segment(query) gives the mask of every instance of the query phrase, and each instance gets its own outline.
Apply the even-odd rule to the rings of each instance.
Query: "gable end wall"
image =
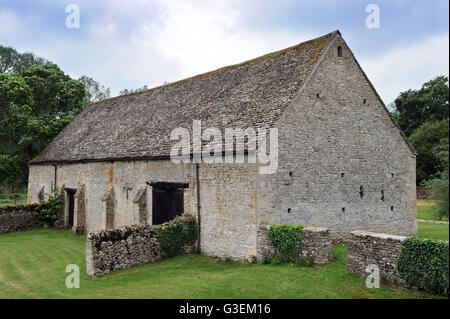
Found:
[[[331,228],[338,237],[350,231],[363,230],[403,235],[413,235],[417,233],[415,197],[415,156],[394,124],[341,37],[337,37],[312,76],[279,123],[279,166],[276,175],[260,177],[261,192],[260,197],[265,199],[265,205],[260,210],[259,224],[264,225],[287,223]],[[343,57],[338,57],[337,46],[343,47]]]

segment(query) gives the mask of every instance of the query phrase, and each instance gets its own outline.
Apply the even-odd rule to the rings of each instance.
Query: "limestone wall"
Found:
[[[40,214],[37,210],[37,205],[29,205],[25,206],[4,207],[0,208],[0,233],[4,233],[21,231],[39,228],[43,227],[44,223],[40,220]]]
[[[346,240],[350,231],[359,230],[405,235],[417,234],[415,174],[415,156],[394,124],[343,41],[339,39],[320,63],[316,71],[277,125],[279,132],[279,167],[275,175],[260,176],[261,194],[258,194],[261,204],[260,224],[299,224],[329,228],[336,240]],[[337,57],[337,46],[343,46],[343,57]]]
[[[160,245],[158,238],[157,228],[166,225],[164,224],[158,226],[142,225],[128,226],[112,230],[107,230],[88,234],[86,245],[86,256],[87,274],[90,276],[98,276],[110,273],[115,271],[149,263],[160,260],[165,257]],[[177,217],[174,221],[180,223],[185,229],[193,217],[186,215]],[[193,252],[195,247],[195,242],[186,244],[181,251],[185,252]]]
[[[65,190],[67,188],[75,190],[75,213],[72,231],[89,233],[114,228],[139,224],[152,225],[152,187],[147,185],[147,182],[163,182],[186,183],[190,186],[184,190],[184,213],[197,216],[197,186],[195,164],[176,164],[169,160],[138,161],[123,161],[84,163],[60,165],[56,167],[57,186],[61,193],[62,206],[60,216],[62,221],[59,226],[67,228],[68,214],[68,199]],[[256,256],[256,197],[257,189],[255,173],[257,164],[237,164],[239,165],[201,163],[199,168],[201,211],[201,250],[206,254],[237,259],[252,258]],[[29,193],[29,203],[39,202],[38,193],[42,186],[52,185],[55,171],[54,166],[42,165],[31,165],[30,170]]]
[[[322,265],[330,262],[333,260],[331,243],[332,243],[329,230],[324,228],[316,227],[307,227],[303,229],[302,242],[302,248],[298,255],[301,260],[311,260],[318,265]],[[268,232],[270,227],[266,226],[260,226],[258,233],[258,260],[261,260],[264,256],[271,257],[277,255],[277,250],[270,242]]]
[[[355,231],[350,233],[348,252],[347,271],[362,276],[367,276],[366,268],[370,265],[375,265],[379,267],[380,271],[380,277],[400,284],[404,284],[404,280],[397,274],[397,261],[400,256],[402,243],[407,237],[361,231]]]

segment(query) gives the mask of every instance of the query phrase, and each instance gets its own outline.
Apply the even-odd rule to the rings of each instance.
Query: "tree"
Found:
[[[129,89],[131,90],[125,89],[120,91],[120,95],[123,95],[133,93],[139,92],[143,91],[148,90],[148,86],[146,85],[143,86],[143,87],[135,89]]]
[[[84,85],[86,91],[86,95],[84,99],[84,105],[101,100],[103,100],[109,98],[111,93],[110,88],[106,88],[98,82],[91,78],[87,76],[83,75],[77,80],[80,82]]]
[[[33,102],[32,94],[30,89],[20,75],[10,74],[0,74],[0,184],[15,188],[26,182],[26,178],[22,172],[26,168],[26,164],[20,150],[20,144],[22,136],[26,134],[28,118],[31,113],[31,109]]]
[[[23,68],[27,69],[34,65],[42,65],[50,62],[43,58],[36,56],[33,52],[18,53],[15,49],[11,47],[7,47],[0,45],[0,73],[16,73],[20,72]]]
[[[418,90],[409,90],[401,93],[392,106],[394,107],[393,116],[397,121],[400,127],[407,136],[409,136],[425,122],[429,122],[438,121],[449,118],[449,94],[448,77],[444,76],[437,76],[437,77],[427,82]]]
[[[82,110],[85,93],[84,86],[79,82],[70,78],[57,65],[49,64],[33,66],[28,69],[22,69],[21,73],[0,74],[0,183],[9,186],[17,187],[27,182],[27,163],[44,149],[53,138]]]
[[[436,157],[440,162],[443,168],[440,172],[435,175],[431,180],[427,181],[425,185],[432,188],[432,199],[436,200],[437,215],[441,218],[444,216],[449,216],[449,140],[448,136],[443,138],[439,144],[434,148],[434,152]]]
[[[430,179],[434,175],[443,170],[442,161],[436,154],[436,147],[441,144],[443,140],[449,135],[449,120],[441,120],[441,121],[427,122],[418,128],[409,138],[411,143],[417,151],[416,165],[417,169],[416,175],[417,183],[420,184],[425,181]]]

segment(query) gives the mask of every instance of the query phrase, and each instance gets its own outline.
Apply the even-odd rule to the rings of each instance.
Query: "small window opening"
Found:
[[[383,191],[382,189],[381,194],[382,194],[381,199],[383,201],[385,201],[384,189]]]
[[[293,172],[291,170],[289,173],[290,178],[291,177],[293,176]]]
[[[366,104],[367,100],[366,102],[366,99],[363,99],[363,104]]]
[[[320,94],[318,92],[316,95],[317,98],[320,98]]]
[[[287,212],[288,210],[288,213],[291,213],[291,208],[288,208]]]
[[[364,189],[362,185],[361,184],[359,193],[360,195],[361,200],[364,196]]]
[[[345,212],[346,208],[344,207],[342,207],[342,212]]]
[[[394,206],[391,206],[391,211],[395,210],[394,209]]]
[[[394,177],[396,175],[393,173],[391,173],[391,177]]]
[[[345,175],[345,173],[341,173],[341,177],[344,177]]]
[[[338,57],[342,57],[342,47],[340,46],[337,47]]]

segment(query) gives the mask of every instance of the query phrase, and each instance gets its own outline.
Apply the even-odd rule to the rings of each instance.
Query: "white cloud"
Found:
[[[5,39],[12,39],[12,36],[20,32],[21,34],[22,30],[21,25],[22,25],[21,20],[20,18],[8,10],[0,9],[0,36],[2,40]]]
[[[212,70],[224,66],[245,61],[252,58],[302,42],[308,39],[307,35],[285,30],[275,30],[271,32],[260,32],[248,29],[244,26],[236,23],[240,12],[230,1],[210,1],[194,6],[188,1],[171,0],[167,2],[168,6],[164,18],[164,26],[157,34],[155,39],[157,47],[169,58],[178,61],[181,68],[180,73],[175,76],[181,78]]]
[[[374,85],[386,104],[393,102],[400,92],[410,89],[415,89],[420,88],[423,83],[438,75],[448,75],[449,65],[449,35],[448,34],[430,37],[421,43],[411,45],[402,49],[398,49],[388,52],[384,55],[367,59],[360,59],[361,65]]]
[[[89,28],[88,36],[77,40],[70,36],[77,31],[67,30],[68,37],[59,36],[57,41],[30,49],[52,60],[73,77],[77,77],[85,74],[92,77],[111,89],[113,94],[118,94],[121,89],[140,87],[144,85],[151,87],[160,85],[167,81],[171,82],[228,65],[240,62],[308,40],[311,36],[284,30],[276,30],[269,32],[250,30],[236,22],[241,13],[239,8],[230,1],[197,1],[193,0],[145,1],[134,0],[125,3],[115,0],[102,3],[104,11],[88,25],[83,24],[83,10],[87,9],[81,5],[81,28]]]

